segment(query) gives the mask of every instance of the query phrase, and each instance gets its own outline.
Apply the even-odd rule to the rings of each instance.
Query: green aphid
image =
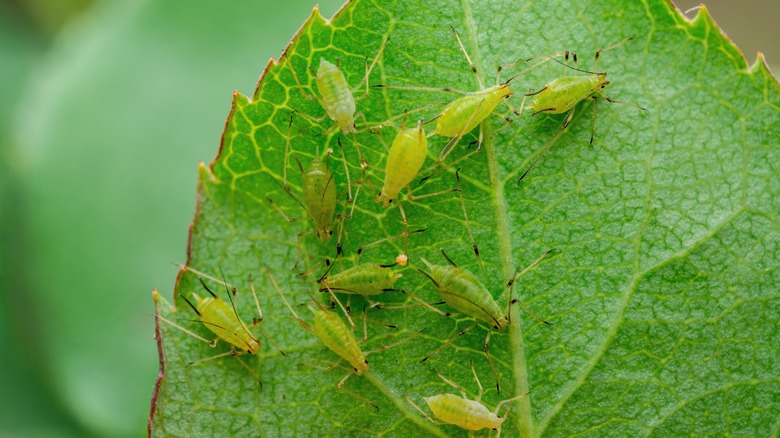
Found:
[[[403,275],[390,268],[396,264],[390,265],[382,265],[370,263],[363,263],[340,272],[336,274],[329,275],[328,272],[319,279],[320,291],[331,291],[368,296],[377,295],[387,291],[392,291],[395,283]]]
[[[334,225],[334,216],[336,205],[336,187],[331,173],[327,164],[318,157],[313,159],[307,168],[302,171],[302,176],[303,204],[314,225],[317,236],[320,240],[327,240],[332,236]]]
[[[545,147],[540,154],[518,180],[520,182],[560,137],[572,119],[577,105],[589,98],[593,100],[594,111],[591,126],[590,144],[593,144],[598,97],[602,97],[608,102],[628,105],[642,110],[646,109],[632,103],[613,100],[601,91],[610,84],[606,72],[587,71],[563,64],[568,68],[588,75],[565,76],[552,81],[543,86],[540,90],[525,94],[520,109],[521,114],[525,107],[526,99],[532,97],[531,103],[527,106],[533,111],[533,115],[541,113],[559,114],[568,112],[561,129]],[[630,37],[614,45],[596,52],[594,63],[595,70],[601,52],[619,47],[634,38]],[[544,58],[544,60],[533,67],[535,67],[563,55],[568,62],[570,52],[562,52]],[[572,54],[575,61],[576,63],[576,54]]]
[[[527,268],[519,272],[506,283],[505,290],[510,288],[510,295],[506,309],[502,309],[482,282],[472,272],[455,264],[441,248],[441,253],[451,265],[433,265],[425,259],[421,259],[431,272],[418,271],[431,280],[444,301],[454,309],[475,319],[475,323],[463,330],[420,361],[424,362],[477,325],[480,321],[488,324],[490,328],[483,345],[483,350],[490,364],[496,379],[496,388],[500,392],[497,373],[488,349],[491,335],[491,329],[502,331],[511,324],[510,314],[511,306],[516,303],[520,304],[529,314],[539,321],[547,325],[552,324],[540,318],[523,305],[520,300],[512,298],[513,283],[522,275],[537,264],[553,250],[548,251]]]

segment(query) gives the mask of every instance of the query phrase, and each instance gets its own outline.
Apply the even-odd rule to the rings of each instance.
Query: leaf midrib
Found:
[[[486,155],[491,184],[491,192],[496,221],[499,255],[503,278],[508,279],[513,275],[512,266],[512,248],[509,229],[508,209],[504,195],[504,182],[499,176],[499,163],[493,148],[492,135],[488,121],[484,121],[479,128],[483,131],[483,147]],[[515,314],[511,315],[512,324],[508,326],[510,345],[511,364],[515,384],[513,396],[528,393],[528,378],[521,324],[521,320],[515,309],[511,309]],[[476,32],[469,0],[462,0],[467,41],[471,58],[477,70],[476,74],[479,83],[484,84],[485,80],[482,75],[485,70],[476,37]],[[533,436],[530,397],[524,397],[516,402],[520,406],[515,414],[518,436]]]

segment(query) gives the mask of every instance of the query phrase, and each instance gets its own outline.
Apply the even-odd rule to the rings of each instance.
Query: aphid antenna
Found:
[[[369,67],[368,62],[368,57],[365,58],[366,69],[365,74],[363,78],[360,83],[350,90],[354,93],[362,87],[364,82],[366,86],[366,92],[362,95],[355,97],[357,99],[363,98],[369,94],[369,77],[371,72],[380,58],[388,43],[392,34],[392,32],[383,42]]]
[[[331,265],[330,259],[326,258],[321,261],[313,268],[307,271],[296,274],[300,277],[305,277],[317,271],[324,263],[327,267]]]
[[[417,410],[423,417],[427,419],[432,423],[438,425],[445,424],[445,423],[438,421],[437,421],[432,418],[426,413],[405,394],[402,394],[401,397],[403,398]]]
[[[408,251],[406,251],[406,239],[411,235],[425,232],[429,228],[424,228],[411,231],[405,231],[397,235],[389,236],[368,244],[359,246],[357,250],[357,253],[355,261],[356,266],[364,250],[378,245],[382,243],[396,239],[400,237],[404,237],[405,249],[404,255],[405,253],[408,257]],[[386,267],[394,266],[398,263],[396,263],[389,265],[380,265]]]
[[[403,290],[399,289],[395,292],[401,293],[415,301],[420,305],[429,309],[443,316],[448,317],[452,316],[452,313],[442,311],[433,306],[434,305],[427,302],[418,297]],[[405,308],[409,306],[394,306],[392,307],[384,307],[388,309]],[[423,271],[419,271],[422,273],[430,278],[431,278],[428,274]],[[437,304],[444,304],[442,303],[434,303]]]
[[[451,28],[459,45],[462,52],[466,58],[470,68],[470,71],[474,74],[480,89],[484,89],[484,86],[481,79],[477,73],[477,69],[465,48],[459,35],[454,26],[450,25]]]
[[[343,312],[349,322],[352,329],[354,330],[356,326],[353,320],[352,320],[348,306],[346,308],[343,304],[338,298],[328,284],[325,282],[324,286],[325,290],[329,293],[331,297],[339,306]],[[310,296],[315,302],[322,310],[326,310],[319,301],[318,301],[311,295],[310,291],[307,290]]]
[[[430,369],[442,380],[446,383],[455,388],[460,392],[462,397],[465,399],[467,398],[467,394],[465,390],[459,385],[452,381],[448,379],[442,374],[434,368]],[[473,367],[473,362],[472,365]]]
[[[366,398],[344,388],[343,386],[347,379],[355,373],[351,372],[341,379],[337,385],[337,389],[346,393],[362,401],[375,409],[379,412],[379,407],[377,405]]]
[[[247,369],[259,385],[261,390],[263,385],[259,377],[252,368],[248,366],[249,365],[238,356],[246,353],[238,352],[234,349],[236,348],[231,348],[231,350],[225,353],[220,354],[210,357],[187,363],[188,366],[195,365],[219,358],[227,356],[231,356],[237,360],[245,369]]]
[[[352,199],[351,180],[343,147],[341,142],[340,137],[337,137],[337,144],[338,144],[347,180],[347,185],[348,195],[350,200]],[[328,158],[331,157],[329,153]],[[324,196],[324,190],[323,193]],[[329,163],[328,166],[329,168]]]
[[[598,61],[602,52],[608,51],[616,48],[625,44],[634,39],[635,39],[636,35],[631,35],[633,36],[628,37],[621,41],[606,48],[600,49],[596,51],[594,59],[594,68],[595,68]]]
[[[212,348],[216,346],[218,341],[217,339],[210,340],[203,337],[197,334],[166,318],[158,315],[155,316],[162,321],[180,330],[201,341],[207,344]],[[195,321],[193,320],[186,320],[189,321]],[[202,322],[198,320],[197,322]]]
[[[424,328],[418,331],[413,334],[401,340],[394,343],[390,344],[371,350],[365,351],[364,354],[366,356],[375,353],[388,350],[389,349],[402,344],[422,334],[427,328]]]
[[[289,161],[289,157],[291,148],[290,146],[291,128],[293,121],[294,114],[296,113],[296,110],[292,110],[290,116],[290,118],[288,123],[286,141],[285,156],[283,166],[283,187],[286,188],[287,186],[287,169]],[[294,156],[298,162],[298,164],[301,169],[301,174],[303,171],[302,167],[296,156]]]
[[[593,75],[602,75],[606,76],[608,74],[605,72],[597,72],[583,69],[576,67],[571,66],[567,64],[556,59],[552,60],[560,64],[566,68],[576,71]]]
[[[283,302],[288,308],[292,314],[293,318],[297,320],[299,324],[308,330],[310,330],[311,326],[300,318],[294,310],[282,292],[271,271],[270,267],[266,266],[266,270],[273,285],[279,294]]]
[[[226,282],[225,281],[200,271],[190,266],[185,265],[180,263],[174,263],[174,265],[179,267],[180,269],[184,269],[185,271],[189,271],[196,275],[199,279],[201,277],[209,279],[215,283],[225,285],[228,287],[235,287],[231,284]]]

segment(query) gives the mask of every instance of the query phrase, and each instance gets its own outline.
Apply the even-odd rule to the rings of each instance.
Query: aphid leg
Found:
[[[438,353],[444,348],[449,345],[457,339],[476,326],[479,323],[475,323],[457,333],[454,337],[444,343],[439,347],[435,350],[426,356],[426,357],[419,361],[421,363],[429,359],[433,356]]]
[[[558,140],[563,134],[568,126],[573,117],[576,106],[570,110],[565,118],[562,126],[556,134],[547,144],[537,156],[531,164],[521,176],[518,180],[518,185],[525,178],[530,171],[540,160]]]
[[[593,114],[591,126],[591,134],[590,138],[589,145],[592,146],[595,132],[595,123],[597,115],[597,110],[598,96],[591,96],[592,100],[593,98]]]
[[[340,380],[338,384],[336,385],[337,389],[350,395],[362,401],[372,407],[378,411],[379,409],[377,405],[366,398],[344,388],[343,386],[346,381],[353,373],[350,373]]]
[[[405,243],[408,236],[413,234],[425,232],[428,228],[411,231],[405,231],[397,235],[386,237],[371,243],[364,245],[359,246],[357,252],[355,263],[357,265],[362,254],[364,250],[378,245],[382,243],[396,239],[400,237],[404,237]],[[405,249],[405,253],[408,257],[408,251],[407,253]]]
[[[344,313],[352,329],[354,330],[356,326],[351,317],[348,308],[343,305],[342,303],[334,293],[329,286],[325,285],[324,287],[331,297],[339,306]]]
[[[298,322],[300,326],[309,331],[312,332],[312,327],[306,322],[299,317],[282,292],[275,279],[271,272],[270,268],[266,267],[266,270],[273,285],[279,294],[281,298],[284,303],[288,308],[292,314],[292,317]]]
[[[485,276],[485,272],[483,263],[480,255],[479,250],[472,231],[466,209],[466,206],[463,194],[459,173],[460,169],[457,169],[455,173],[462,210],[471,242],[472,243],[472,247],[482,272],[483,277]]]
[[[368,64],[368,58],[365,59],[366,69],[365,74],[361,82],[357,85],[351,90],[353,94],[362,87],[364,82],[366,87],[364,95],[355,96],[355,100],[365,98],[369,93],[370,86],[369,85],[369,77],[371,72],[377,63],[389,41],[390,37],[388,36],[382,44],[380,48],[374,58],[370,66]]]
[[[459,133],[448,141],[440,153],[439,159],[431,166],[421,173],[426,173],[431,171],[442,165],[450,153],[454,150],[458,143],[465,133],[465,130],[479,111],[479,109],[484,101],[483,99],[477,106]],[[483,134],[480,127],[478,146],[476,150],[459,159],[454,162],[442,167],[422,178],[420,180],[418,184],[422,184],[429,179],[450,167],[451,165],[471,156],[480,151],[483,139]]]
[[[499,402],[493,412],[494,414],[498,416],[498,412],[501,406],[508,403],[519,400],[529,395],[530,391],[526,393],[519,396],[514,397]],[[503,416],[499,416],[499,418],[507,418],[511,410],[511,404],[509,404]],[[498,428],[496,438],[500,438],[501,434],[501,428]]]
[[[474,401],[480,402],[484,391],[480,381],[474,367],[473,360],[470,360],[470,364],[472,372],[473,375],[478,386],[479,390],[477,397]]]
[[[363,156],[361,150],[359,143],[357,140],[357,134],[352,135],[353,139],[353,143],[357,152],[359,161],[360,161],[360,167],[363,169],[367,168],[370,164]]]
[[[348,201],[351,201],[352,199],[351,180],[343,147],[340,138],[338,136],[337,141],[342,159],[343,166],[345,171],[345,174],[347,179]]]
[[[436,421],[427,414],[416,404],[408,397],[404,394],[401,395],[402,399],[403,398],[417,410],[421,415],[432,423],[437,425],[441,424],[445,424],[442,422]]]
[[[250,287],[257,309],[259,317],[257,318],[253,318],[253,326],[258,326],[259,325],[264,335],[273,346],[279,351],[282,356],[287,356],[284,352],[275,342],[269,335],[262,324],[264,319],[255,288],[252,280],[250,275],[249,281]]]
[[[415,301],[420,305],[429,309],[443,316],[448,317],[452,316],[452,313],[442,311],[433,306],[434,305],[427,302],[418,297],[407,292],[403,290],[393,290],[403,294]],[[385,309],[395,309],[406,308],[410,306],[389,306]],[[422,271],[419,271],[427,276],[428,274]],[[439,302],[435,304],[440,304]]]
[[[418,336],[423,333],[426,329],[424,328],[407,337],[406,338],[391,344],[386,345],[375,349],[364,352],[364,355],[368,356],[367,355],[387,350],[394,347],[404,343]]]
[[[532,312],[518,299],[513,299],[513,286],[516,280],[539,264],[543,259],[557,248],[552,248],[546,252],[531,264],[521,271],[518,271],[507,283],[504,290],[509,289],[509,298],[507,310],[507,316],[511,322],[511,306],[516,303],[519,303],[526,312],[533,317],[546,325],[552,325],[552,323],[544,320]]]
[[[489,345],[491,337],[492,330],[487,330],[487,335],[483,344],[483,350],[487,358],[495,378],[497,393],[500,394],[499,377],[493,361],[490,355],[489,350]],[[481,383],[480,386],[481,389]]]

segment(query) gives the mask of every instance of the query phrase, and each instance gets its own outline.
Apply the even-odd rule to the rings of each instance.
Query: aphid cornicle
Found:
[[[524,95],[520,108],[520,113],[524,110],[527,98],[532,97],[531,103],[527,106],[533,111],[533,115],[541,113],[559,114],[568,112],[562,126],[558,132],[521,176],[518,181],[519,183],[557,141],[568,126],[573,117],[577,105],[588,98],[592,98],[594,111],[591,123],[590,145],[593,143],[597,110],[597,104],[599,95],[610,103],[624,104],[643,110],[647,109],[631,103],[614,100],[606,95],[602,90],[610,84],[606,72],[587,71],[563,64],[569,69],[588,74],[558,78],[548,83],[538,90]],[[601,53],[618,47],[632,40],[633,36],[614,45],[596,52],[594,63],[594,71]],[[544,57],[544,61],[537,63],[534,67],[561,56],[569,58],[570,52],[563,52]],[[576,63],[576,55],[573,56]]]
[[[401,128],[397,134],[388,153],[385,169],[385,176],[384,183],[377,201],[382,203],[384,207],[389,206],[393,199],[397,197],[400,191],[410,183],[417,175],[425,160],[428,150],[428,143],[421,121],[416,128]]]
[[[436,371],[434,371],[444,382],[454,387],[460,391],[461,397],[451,394],[440,394],[423,398],[435,417],[445,423],[455,425],[467,430],[475,431],[487,428],[497,430],[499,437],[502,425],[510,409],[509,406],[503,417],[498,415],[500,408],[505,404],[526,397],[528,393],[500,401],[492,412],[480,401],[483,394],[483,388],[474,368],[473,362],[471,362],[471,368],[479,389],[478,395],[475,400],[468,399],[465,390]],[[418,406],[407,397],[403,397],[424,416],[432,422],[434,421]]]
[[[513,285],[516,279],[535,266],[553,250],[549,250],[528,267],[518,273],[506,283],[505,290],[510,288],[510,294],[507,306],[505,310],[500,307],[483,283],[472,273],[466,269],[455,264],[441,248],[441,253],[451,265],[433,265],[425,259],[421,259],[431,272],[418,271],[431,280],[439,293],[446,303],[456,310],[474,318],[476,322],[458,333],[452,338],[420,361],[425,361],[455,340],[477,325],[480,321],[488,324],[491,329],[501,331],[511,324],[510,315],[511,306],[516,303],[520,304],[529,314],[542,323],[550,325],[550,323],[538,317],[526,307],[520,300],[512,298]],[[483,345],[483,350],[488,360],[496,378],[496,388],[500,393],[498,375],[489,352],[489,345],[491,333],[489,329]]]

